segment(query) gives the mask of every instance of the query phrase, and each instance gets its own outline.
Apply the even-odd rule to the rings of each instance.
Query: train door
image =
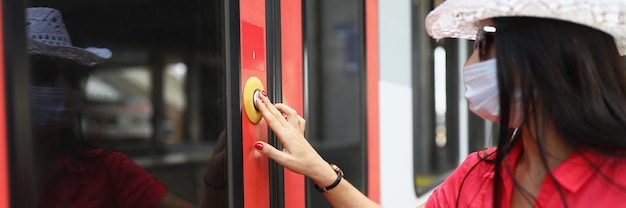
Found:
[[[131,160],[141,171],[153,176],[168,187],[168,192],[191,204],[200,204],[209,198],[212,207],[305,207],[305,178],[290,172],[252,151],[254,142],[262,139],[279,147],[277,140],[254,115],[254,109],[246,109],[246,100],[254,100],[253,96],[257,89],[266,91],[273,101],[286,103],[303,113],[303,86],[302,1],[252,0],[198,1],[117,1],[95,2],[67,1],[51,2],[34,0],[27,2],[3,1],[2,16],[5,58],[6,91],[7,120],[6,144],[8,151],[0,150],[8,159],[0,158],[0,170],[7,172],[7,177],[0,172],[0,180],[10,181],[0,191],[0,202],[12,207],[54,206],[42,199],[42,193],[65,194],[78,181],[70,177],[71,184],[62,183],[51,189],[46,185],[48,176],[46,168],[58,161],[39,154],[39,150],[57,145],[45,145],[39,136],[41,129],[34,126],[36,112],[31,110],[35,101],[29,92],[35,84],[36,69],[31,52],[26,50],[31,34],[24,29],[31,18],[25,8],[38,7],[54,8],[62,14],[62,18],[48,20],[55,22],[61,21],[73,46],[85,50],[91,46],[104,48],[113,54],[89,70],[89,76],[80,88],[85,99],[84,108],[77,121],[66,132],[78,136],[71,141],[71,148],[106,149],[107,154],[75,158],[68,155],[70,161],[85,163],[99,161],[111,151]],[[116,191],[129,191],[132,179],[120,184]],[[79,174],[90,172],[88,168],[69,166],[69,172],[78,170]],[[37,15],[37,21],[46,19],[52,10],[44,10],[49,13]],[[68,208],[75,200],[69,200],[56,205]],[[252,97],[248,95],[248,86],[252,86]]]
[[[240,67],[239,82],[241,97],[232,97],[232,99],[241,99],[242,108],[239,115],[241,123],[241,144],[237,143],[237,138],[232,138],[229,148],[237,155],[231,155],[233,167],[240,158],[242,162],[241,169],[243,184],[240,191],[235,184],[234,192],[228,193],[233,197],[231,203],[238,207],[305,207],[304,177],[293,173],[285,169],[257,153],[253,147],[256,140],[264,140],[280,148],[279,144],[275,136],[268,132],[266,124],[260,120],[260,116],[254,108],[255,94],[265,91],[274,102],[280,102],[288,104],[299,112],[303,112],[304,89],[303,84],[302,1],[248,0],[239,1],[227,1],[227,11],[231,12],[227,17],[227,44],[226,48],[231,51],[227,53],[230,71],[234,74]],[[233,169],[232,174],[237,175],[239,170]],[[239,112],[232,108],[229,113]]]

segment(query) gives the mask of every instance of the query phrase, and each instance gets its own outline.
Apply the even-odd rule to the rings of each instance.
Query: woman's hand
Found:
[[[263,92],[256,103],[257,109],[261,112],[268,125],[277,136],[283,147],[282,151],[278,150],[274,147],[264,142],[259,141],[254,145],[261,153],[274,160],[281,165],[294,172],[305,175],[313,180],[318,186],[327,187],[337,179],[338,175],[320,155],[316,152],[303,135],[305,127],[305,120],[297,114],[297,112],[288,106],[283,104],[279,104],[273,105]],[[369,199],[348,182],[341,179],[340,183],[331,190],[323,193],[333,207],[351,207],[377,208],[381,207]]]
[[[337,175],[330,167],[328,163],[317,153],[304,136],[305,126],[306,122],[295,110],[284,104],[272,104],[266,96],[261,95],[257,101],[256,105],[268,125],[277,136],[283,147],[282,151],[278,150],[274,147],[262,141],[258,141],[255,146],[261,153],[276,161],[279,164],[294,172],[304,175],[310,178],[319,185],[326,185],[330,184],[336,179]]]

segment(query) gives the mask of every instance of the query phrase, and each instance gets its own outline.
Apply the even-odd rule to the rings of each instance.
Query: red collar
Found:
[[[594,165],[599,167],[603,164],[602,157],[591,152],[582,150],[581,152],[573,152],[563,161],[559,165],[553,169],[551,171],[554,177],[558,182],[560,187],[563,187],[564,189],[573,193],[577,192],[597,171]],[[523,145],[521,141],[518,141],[507,155],[503,161],[503,169],[502,176],[505,182],[505,187],[506,193],[512,193],[513,184],[513,175],[515,171],[515,166],[521,153],[523,150]],[[550,180],[547,176],[544,180]],[[512,171],[507,171],[507,168]]]

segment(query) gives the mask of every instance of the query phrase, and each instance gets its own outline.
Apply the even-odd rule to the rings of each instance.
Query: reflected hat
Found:
[[[495,17],[508,17],[515,16],[548,18],[566,21],[588,26],[612,35],[615,41],[620,54],[625,56],[626,52],[626,0],[447,0],[430,12],[426,19],[425,24],[428,34],[435,39],[450,38],[474,39],[477,31],[478,21]]]
[[[106,48],[97,48],[91,47],[85,48],[81,48],[73,46],[67,31],[60,12],[55,9],[43,7],[38,7],[34,8],[26,8],[27,51],[29,55],[43,55],[71,60],[83,65],[92,66],[102,63],[108,60],[112,55],[111,51]]]

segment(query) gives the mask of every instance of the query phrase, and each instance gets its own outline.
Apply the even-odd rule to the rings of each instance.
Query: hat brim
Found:
[[[112,54],[110,50],[106,48],[93,48],[95,47],[82,48],[71,46],[62,46],[50,45],[38,42],[28,37],[27,50],[29,55],[43,55],[65,59],[74,61],[79,64],[87,66],[94,66],[103,63],[107,61],[111,58]]]
[[[432,38],[437,39],[448,38],[475,39],[476,32],[478,27],[477,23],[481,20],[497,17],[505,17],[518,16],[533,17],[557,19],[571,22],[591,27],[607,33],[613,36],[620,55],[626,55],[626,11],[622,8],[626,8],[626,2],[613,0],[447,0],[429,13],[425,21],[425,26],[428,33]]]

